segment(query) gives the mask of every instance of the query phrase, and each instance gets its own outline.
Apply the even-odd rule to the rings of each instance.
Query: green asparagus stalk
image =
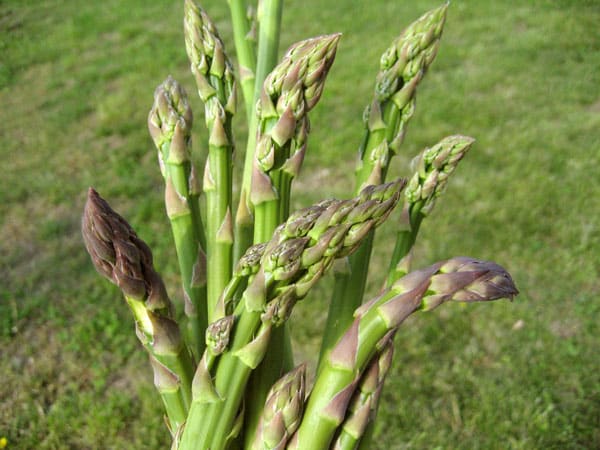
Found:
[[[206,197],[206,202],[207,265],[207,309],[209,322],[216,320],[215,307],[221,293],[231,277],[232,264],[233,224],[231,207],[232,193],[232,163],[233,141],[231,129],[231,120],[236,108],[236,87],[232,65],[224,50],[224,46],[213,23],[205,12],[191,0],[186,0],[184,7],[184,26],[186,49],[191,65],[191,70],[195,77],[199,95],[205,105],[205,119],[209,134],[209,150],[205,169],[203,186]]]
[[[278,52],[283,0],[261,0],[258,5],[257,17],[258,29],[258,45],[253,105],[257,104],[262,91],[264,81],[268,74],[275,66]],[[258,121],[257,113],[253,109],[249,115],[248,137],[242,183],[239,203],[236,215],[236,237],[234,258],[237,260],[253,242],[254,217],[253,205],[250,197],[253,167],[253,163],[255,156]]]
[[[165,182],[165,201],[167,214],[170,221],[183,285],[188,331],[187,335],[194,353],[199,356],[203,351],[202,332],[207,323],[206,312],[206,261],[204,235],[200,216],[198,198],[200,191],[198,178],[190,154],[192,114],[185,91],[171,76],[155,89],[154,102],[148,117],[148,128],[158,151],[159,162]]]
[[[369,184],[378,184],[384,182],[391,159],[395,155],[404,139],[408,123],[414,114],[416,102],[416,90],[437,53],[448,7],[448,3],[428,12],[410,25],[401,34],[383,54],[380,63],[380,70],[377,76],[374,98],[365,111],[364,120],[366,131],[364,139],[360,147],[355,181],[356,191]],[[366,281],[374,236],[370,235],[365,241],[364,245],[350,258],[348,271],[336,273],[336,279],[320,354],[321,359],[335,343],[345,328],[351,323],[353,310],[362,302]]]
[[[348,407],[369,361],[377,351],[377,343],[389,333],[395,331],[409,315],[418,310],[429,311],[448,301],[469,302],[486,301],[504,298],[512,299],[518,292],[509,274],[497,264],[464,257],[457,257],[411,273],[398,280],[386,291],[357,310],[354,321],[326,358],[307,403],[303,419],[290,448],[306,449],[311,448],[328,448],[338,428],[347,417]]]
[[[279,226],[265,249],[259,269],[251,279],[234,312],[236,323],[230,348],[221,355],[214,371],[214,390],[222,400],[206,403],[194,400],[191,406],[186,427],[182,436],[181,449],[221,449],[238,413],[246,384],[251,371],[259,365],[265,354],[273,328],[282,325],[288,318],[296,302],[305,296],[313,285],[323,276],[337,258],[349,255],[357,248],[368,231],[382,223],[388,216],[397,202],[404,183],[402,179],[388,184],[367,187],[354,199],[343,201],[335,200],[325,201],[294,214],[283,224]]]
[[[97,271],[120,288],[135,319],[136,335],[150,356],[155,375],[155,384],[162,397],[168,417],[170,430],[174,433],[185,420],[191,401],[191,382],[193,371],[193,363],[190,355],[181,338],[179,327],[173,316],[173,307],[161,278],[154,269],[151,251],[122,217],[118,215],[98,193],[90,188],[82,220],[82,233],[87,250]]]
[[[258,428],[253,444],[249,447],[253,450],[262,450],[285,449],[286,443],[296,430],[300,422],[303,413],[305,390],[305,378],[306,366],[302,364],[292,371],[287,373],[274,384],[270,390],[265,403]]]
[[[253,9],[248,7],[244,0],[228,0],[232,22],[235,46],[239,65],[239,80],[245,102],[245,106],[248,122],[254,113],[254,103],[255,95],[254,91],[255,83],[256,59],[256,24]]]

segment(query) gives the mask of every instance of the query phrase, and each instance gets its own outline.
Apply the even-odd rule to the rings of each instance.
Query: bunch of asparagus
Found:
[[[81,224],[85,245],[98,272],[120,287],[135,320],[136,335],[148,353],[175,449],[346,449],[369,448],[380,395],[392,360],[395,333],[406,318],[415,311],[429,311],[448,301],[470,302],[512,298],[518,293],[509,274],[499,265],[461,256],[411,272],[411,253],[422,219],[427,216],[474,139],[460,135],[447,137],[415,157],[412,178],[385,182],[391,158],[398,150],[415,109],[416,88],[435,57],[446,15],[447,4],[427,13],[407,28],[382,55],[373,98],[365,112],[365,137],[359,152],[354,197],[346,200],[327,199],[290,214],[291,187],[306,154],[310,125],[308,113],[319,101],[340,40],[340,34],[320,36],[294,44],[275,66],[282,6],[281,0],[263,0],[257,14],[246,14],[245,0],[229,0],[239,65],[239,80],[246,105],[249,135],[238,206],[233,215],[233,120],[236,113],[237,77],[216,27],[204,10],[191,0],[185,0],[184,24],[186,49],[201,101],[205,104],[204,118],[209,135],[203,181],[199,178],[191,148],[192,113],[185,90],[171,76],[156,89],[147,124],[157,149],[160,169],[165,181],[165,203],[180,267],[184,309],[179,314],[154,266],[151,251],[130,226],[96,191],[90,188]],[[304,363],[294,367],[291,339],[286,327],[295,306],[337,262],[346,269],[336,271],[336,282],[314,382],[310,389]],[[404,204],[394,253],[381,294],[363,303],[364,287],[375,229],[387,219],[401,200]]]

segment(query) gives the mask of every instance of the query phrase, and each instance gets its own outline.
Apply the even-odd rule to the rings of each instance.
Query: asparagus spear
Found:
[[[257,105],[258,123],[257,145],[254,160],[250,196],[256,212],[254,242],[266,242],[278,224],[287,218],[289,211],[289,187],[293,178],[298,172],[304,157],[309,126],[308,113],[317,103],[322,92],[327,73],[333,62],[340,35],[336,34],[304,40],[291,46],[282,60],[265,80],[260,98]]]
[[[333,62],[340,34],[308,39],[297,43],[290,47],[281,61],[266,78],[257,104],[258,124],[257,144],[251,183],[251,198],[255,210],[254,242],[264,242],[270,238],[276,226],[287,218],[289,210],[292,180],[299,171],[305,154],[309,127],[308,113],[317,103],[323,89],[327,73]],[[252,441],[260,410],[270,387],[280,375],[294,367],[289,332],[286,326],[274,331],[266,362],[254,373],[249,392],[247,414],[247,442]]]
[[[231,120],[236,108],[236,85],[233,72],[233,67],[225,52],[223,44],[214,25],[206,13],[192,0],[186,0],[184,6],[184,26],[186,49],[191,65],[191,70],[195,77],[199,95],[205,105],[205,119],[209,134],[209,150],[205,168],[203,186],[206,197],[206,225],[208,262],[207,267],[207,309],[209,322],[215,321],[215,306],[222,291],[230,279],[232,267],[233,223],[231,210],[232,190],[232,163],[233,141],[231,127]]]
[[[190,355],[181,338],[179,327],[173,316],[173,306],[167,294],[162,280],[154,269],[151,251],[122,217],[116,213],[96,191],[90,188],[82,220],[82,232],[86,248],[97,271],[120,288],[134,317],[137,337],[150,355],[155,374],[155,383],[162,397],[169,420],[169,427],[173,433],[186,420],[186,414],[191,402],[191,382],[193,371],[193,363]]]
[[[448,301],[471,302],[507,298],[512,299],[518,292],[509,274],[497,264],[464,257],[457,257],[433,265],[425,269],[412,272],[396,281],[389,289],[357,310],[354,321],[326,358],[308,400],[302,422],[290,448],[306,449],[311,448],[328,448],[337,429],[347,416],[348,405],[354,394],[367,365],[377,350],[377,343],[389,333],[397,329],[408,316],[418,310],[429,311]]]
[[[426,148],[413,160],[412,165],[414,172],[404,193],[405,202],[402,216],[405,222],[404,229],[400,229],[397,233],[396,243],[388,271],[387,285],[410,271],[410,255],[421,223],[424,217],[430,213],[434,206],[436,200],[445,190],[449,176],[453,173],[457,166],[474,142],[473,138],[466,136],[454,135],[445,138],[431,148]]]
[[[203,349],[202,340],[202,331],[206,325],[206,262],[204,237],[198,202],[198,197],[200,192],[198,178],[190,154],[190,147],[192,120],[192,114],[185,91],[170,75],[155,91],[153,104],[148,117],[148,128],[158,151],[159,162],[165,182],[165,201],[167,213],[170,221],[180,268],[185,302],[185,313],[188,319],[188,337],[191,343],[191,347],[196,355],[200,355]]]
[[[367,233],[386,219],[397,202],[404,182],[398,180],[388,184],[367,187],[354,199],[343,201],[333,200],[323,202],[292,215],[285,223],[279,226],[265,249],[258,272],[251,279],[240,301],[235,308],[236,323],[230,348],[221,355],[214,371],[214,389],[222,400],[209,403],[194,400],[191,406],[185,431],[182,436],[181,449],[221,449],[238,412],[244,389],[251,371],[258,366],[265,354],[273,328],[286,322],[295,303],[306,295],[310,289],[332,265],[335,259],[353,253]]]
[[[283,0],[263,0],[257,4],[256,21],[258,28],[258,44],[255,80],[252,102],[252,107],[248,112],[248,135],[242,183],[240,190],[240,197],[237,211],[235,228],[236,236],[234,255],[236,261],[253,242],[253,231],[254,227],[253,206],[250,198],[253,163],[255,155],[258,120],[257,114],[254,107],[259,99],[265,79],[277,62],[281,21],[283,6]]]
[[[305,389],[305,377],[306,367],[303,363],[295,369],[287,373],[274,384],[270,390],[265,403],[258,427],[258,432],[250,449],[255,450],[283,450],[290,437],[296,430],[300,422],[303,413]]]
[[[441,35],[445,21],[448,4],[444,5],[428,12],[407,27],[382,55],[373,100],[366,110],[364,116],[366,132],[360,148],[356,174],[355,188],[357,192],[365,185],[382,183],[385,179],[391,159],[398,150],[404,138],[408,123],[414,114],[416,102],[416,89],[436,55],[439,47]],[[352,311],[361,304],[365,287],[373,239],[372,233],[360,249],[350,259],[349,270],[337,273],[320,355],[321,360],[327,351],[333,346],[343,331],[352,320]]]

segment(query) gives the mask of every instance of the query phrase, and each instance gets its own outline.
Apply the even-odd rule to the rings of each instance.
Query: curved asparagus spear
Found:
[[[203,231],[198,202],[198,197],[200,193],[199,182],[194,166],[191,160],[190,149],[192,114],[185,91],[170,75],[155,91],[153,104],[148,117],[148,128],[158,151],[159,162],[165,182],[165,201],[167,214],[171,224],[181,275],[185,301],[185,313],[188,319],[189,337],[194,354],[200,355],[203,349],[202,340],[202,331],[207,324],[206,311],[206,299],[205,248]]]
[[[428,12],[407,27],[383,54],[380,61],[380,70],[377,76],[374,98],[365,111],[364,118],[366,133],[359,150],[359,158],[356,171],[355,188],[357,192],[365,185],[384,182],[391,159],[398,150],[404,138],[408,123],[414,114],[416,102],[416,89],[436,56],[446,16],[448,4],[444,5]],[[362,303],[374,235],[370,235],[362,246],[350,260],[349,271],[337,273],[320,355],[321,359],[335,343],[345,328],[352,320],[352,311]]]
[[[503,298],[513,298],[518,292],[509,274],[497,264],[464,257],[457,257],[433,265],[425,269],[413,272],[396,281],[386,292],[362,306],[356,312],[355,320],[324,361],[307,404],[304,416],[292,448],[328,448],[336,430],[346,418],[349,403],[368,363],[377,350],[377,343],[389,333],[397,329],[408,316],[418,310],[429,311],[448,301],[471,302],[493,300]]]
[[[173,307],[160,276],[155,271],[150,249],[136,234],[126,221],[111,208],[106,201],[99,196],[97,192],[90,188],[82,221],[82,232],[86,248],[97,271],[120,288],[135,319],[137,337],[151,356],[155,373],[155,383],[162,396],[169,419],[170,429],[174,432],[185,420],[187,411],[191,402],[191,382],[193,371],[193,362],[181,338],[178,325],[173,316]]]
[[[232,195],[232,164],[233,142],[231,127],[231,120],[236,108],[236,85],[233,72],[233,67],[225,52],[223,44],[214,25],[206,13],[192,0],[186,0],[184,6],[184,26],[186,49],[196,81],[199,95],[205,105],[205,119],[209,134],[209,150],[205,168],[203,186],[206,197],[206,224],[208,265],[207,266],[207,307],[209,323],[215,320],[215,306],[222,291],[230,279],[232,267],[233,223],[231,207]]]
[[[343,201],[334,200],[322,202],[292,215],[284,224],[280,225],[265,249],[258,272],[251,279],[234,313],[236,320],[231,347],[220,356],[214,375],[214,388],[220,400],[210,403],[203,403],[194,399],[188,418],[188,423],[182,437],[181,449],[221,449],[236,416],[249,375],[264,357],[273,328],[282,324],[287,320],[295,303],[306,295],[310,289],[332,265],[335,259],[353,252],[367,233],[386,219],[398,200],[404,181],[399,180],[385,185],[367,187],[354,199]]]

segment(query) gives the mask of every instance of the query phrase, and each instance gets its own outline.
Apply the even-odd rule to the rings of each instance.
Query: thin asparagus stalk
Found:
[[[184,90],[171,76],[155,89],[153,105],[148,116],[148,128],[158,151],[159,162],[165,182],[165,201],[167,214],[170,221],[183,285],[188,330],[187,337],[195,355],[201,355],[203,350],[202,331],[207,324],[206,307],[206,261],[203,229],[199,210],[198,197],[200,192],[198,178],[190,154],[192,113]]]
[[[192,0],[186,0],[184,7],[184,25],[186,48],[192,71],[195,77],[199,95],[205,105],[205,119],[209,134],[209,150],[205,169],[203,186],[206,197],[207,266],[207,311],[209,323],[215,320],[215,307],[221,293],[231,277],[233,236],[233,222],[231,209],[232,189],[232,163],[233,141],[231,129],[231,120],[236,108],[236,87],[232,65],[225,52],[223,44],[214,25],[206,13]]]
[[[277,59],[283,3],[283,0],[260,0],[257,13],[258,31],[259,36],[253,104],[255,106],[262,92],[263,84],[267,75],[275,66]],[[253,231],[254,227],[253,206],[250,196],[253,173],[253,164],[255,156],[258,119],[257,112],[253,110],[249,117],[249,122],[248,136],[240,198],[236,216],[235,230],[236,238],[234,256],[236,261],[253,242]],[[268,240],[269,236],[263,241]]]
[[[248,122],[254,113],[256,57],[256,29],[255,18],[252,14],[253,10],[247,6],[245,0],[228,0],[232,22],[234,40],[239,66],[239,80],[245,102],[245,106]]]
[[[162,397],[169,420],[169,428],[173,433],[185,421],[187,412],[191,402],[191,382],[193,371],[193,363],[190,355],[181,338],[179,327],[173,316],[173,306],[167,294],[162,280],[154,268],[150,249],[136,234],[126,221],[113,210],[94,190],[90,188],[82,221],[82,233],[87,250],[97,271],[120,288],[134,317],[137,337],[150,355],[155,370],[155,383]]]
[[[416,102],[416,89],[436,56],[446,16],[447,3],[438,8],[430,11],[407,27],[381,57],[380,70],[377,76],[374,98],[365,112],[364,118],[366,133],[360,149],[356,175],[355,188],[357,192],[367,184],[378,184],[384,182],[391,159],[395,155],[404,139],[408,123],[414,114]],[[373,239],[371,234],[362,246],[350,259],[349,270],[337,273],[320,355],[321,361],[327,352],[335,343],[345,328],[351,323],[353,310],[362,302],[369,265]]]
[[[303,413],[305,390],[305,377],[306,367],[303,363],[295,369],[287,373],[274,384],[270,390],[265,403],[256,435],[253,444],[249,447],[253,450],[285,450],[286,443],[296,430],[300,422]]]
[[[289,316],[295,303],[306,295],[310,289],[332,265],[335,259],[353,253],[370,229],[379,225],[386,219],[397,202],[404,183],[400,180],[384,185],[367,187],[354,199],[343,201],[332,200],[323,202],[294,214],[283,224],[279,226],[265,249],[258,272],[252,277],[234,312],[236,319],[231,347],[220,356],[214,374],[214,389],[222,400],[209,403],[193,401],[180,445],[181,450],[210,448],[216,450],[224,448],[226,437],[231,429],[238,411],[250,373],[259,365],[265,354],[273,328],[283,324]]]
[[[290,448],[306,449],[328,448],[338,428],[347,416],[348,405],[354,394],[367,365],[377,350],[377,343],[389,333],[394,332],[410,314],[418,310],[429,311],[448,301],[471,302],[507,298],[512,299],[518,292],[509,274],[497,264],[464,257],[457,257],[411,273],[398,280],[385,292],[357,310],[355,320],[338,342],[326,359],[308,400],[303,419]]]

